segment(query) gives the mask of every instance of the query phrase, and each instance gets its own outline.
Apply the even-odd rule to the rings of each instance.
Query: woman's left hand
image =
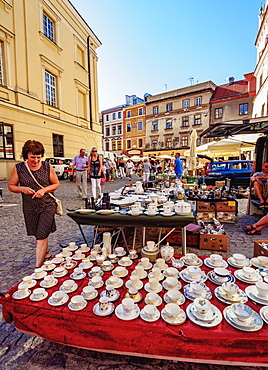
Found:
[[[44,189],[40,189],[36,192],[35,193],[32,198],[36,198],[34,197],[38,198],[42,198],[43,197],[45,193]]]

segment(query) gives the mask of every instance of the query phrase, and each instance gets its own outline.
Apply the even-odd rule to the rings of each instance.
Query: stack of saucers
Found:
[[[236,253],[232,255],[234,256],[229,257],[227,261],[233,267],[238,268],[249,267],[251,264],[251,262],[247,259],[245,255],[237,253]]]
[[[259,314],[246,305],[241,303],[235,303],[230,306],[226,307],[223,312],[226,320],[229,324],[240,330],[247,331],[256,331],[260,329],[263,325],[262,319]]]
[[[189,284],[185,286],[184,287],[184,296],[188,299],[193,301],[196,298],[204,298],[208,300],[209,300],[213,297],[212,296],[210,289],[202,282],[198,281],[194,281]]]
[[[175,303],[168,303],[161,312],[161,316],[163,320],[169,324],[174,325],[179,325],[185,322],[186,318],[186,315],[184,311]]]
[[[264,305],[268,305],[268,284],[262,281],[258,281],[255,285],[248,286],[245,290],[246,293],[249,298],[254,301],[260,304]]]
[[[237,303],[244,303],[248,300],[247,296],[236,284],[231,282],[226,282],[228,283],[224,283],[220,286],[215,289],[214,293],[217,299],[218,299],[224,303],[228,304]]]
[[[214,284],[221,285],[222,283],[229,282],[235,282],[235,278],[234,277],[231,273],[232,272],[224,268],[215,268],[214,271],[209,271],[207,275],[210,281],[214,283]]]
[[[215,306],[210,303],[209,300],[202,298],[196,298],[189,306],[188,304],[186,311],[188,316],[190,320],[197,324],[201,326],[208,327],[212,327],[218,325],[222,320],[222,315],[219,309]]]

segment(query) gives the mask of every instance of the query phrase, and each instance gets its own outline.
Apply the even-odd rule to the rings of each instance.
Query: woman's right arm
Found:
[[[16,168],[17,167],[14,167],[11,174],[10,180],[8,185],[8,189],[12,192],[16,193],[33,194],[35,193],[35,190],[28,187],[22,186],[18,186],[19,180],[18,174]]]

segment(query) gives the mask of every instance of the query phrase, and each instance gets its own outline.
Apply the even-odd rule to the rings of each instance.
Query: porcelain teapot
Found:
[[[175,204],[175,210],[176,214],[181,215],[188,215],[191,211],[191,205],[189,203],[182,201],[180,201]]]
[[[161,247],[160,251],[161,255],[161,256],[166,262],[170,260],[171,260],[172,256],[173,258],[174,252],[174,248],[167,243],[165,246]]]
[[[144,190],[142,184],[142,182],[138,181],[137,181],[135,185],[136,185],[135,189],[135,193],[138,195],[144,194]]]

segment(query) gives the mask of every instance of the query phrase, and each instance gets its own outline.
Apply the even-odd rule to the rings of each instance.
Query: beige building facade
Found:
[[[31,139],[39,140],[44,144],[46,151],[46,156],[59,156],[74,157],[82,147],[89,148],[93,146],[101,147],[102,141],[101,126],[99,122],[98,107],[97,60],[96,50],[101,44],[97,37],[68,0],[33,0],[29,1],[19,0],[0,0],[0,148],[0,179],[8,178],[15,162],[20,161],[20,155],[22,146],[26,140]]]
[[[123,129],[123,154],[130,156],[135,155],[142,156],[145,147],[146,129],[146,123],[145,119],[146,115],[146,108],[145,103],[141,103],[123,108],[123,120],[124,124]]]

